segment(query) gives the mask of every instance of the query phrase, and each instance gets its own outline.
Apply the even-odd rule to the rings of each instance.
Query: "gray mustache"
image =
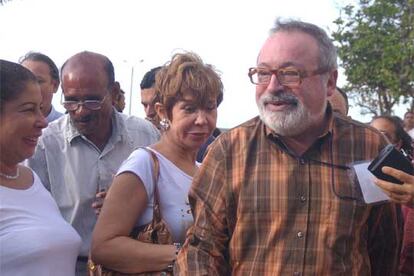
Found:
[[[290,103],[294,104],[298,104],[299,101],[298,101],[297,97],[288,92],[279,92],[277,95],[271,94],[266,95],[261,98],[261,102],[264,103],[268,102],[281,101]]]

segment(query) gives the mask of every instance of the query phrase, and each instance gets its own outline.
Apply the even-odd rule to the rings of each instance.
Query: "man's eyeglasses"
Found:
[[[303,71],[293,67],[289,67],[276,69],[272,69],[260,67],[253,67],[249,69],[249,73],[248,73],[250,80],[253,84],[260,85],[269,85],[272,75],[274,74],[281,85],[288,86],[299,86],[302,82],[303,79],[309,77],[325,73],[329,70],[325,68],[320,68],[314,71],[310,72]]]
[[[79,107],[82,106],[90,110],[96,111],[97,110],[101,109],[103,103],[107,97],[107,95],[101,100],[93,100],[73,101],[63,101],[63,98],[62,100],[62,104],[67,111],[74,111],[78,110]]]

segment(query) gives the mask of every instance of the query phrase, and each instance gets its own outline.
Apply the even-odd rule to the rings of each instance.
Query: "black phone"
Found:
[[[408,174],[414,175],[414,168],[410,160],[406,157],[398,150],[392,145],[388,145],[383,148],[377,157],[372,161],[368,167],[368,170],[379,179],[398,184],[404,184],[401,181],[393,177],[382,172],[382,167],[387,166],[403,171]]]

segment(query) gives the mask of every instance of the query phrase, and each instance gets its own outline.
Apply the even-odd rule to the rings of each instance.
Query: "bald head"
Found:
[[[68,59],[63,65],[61,69],[61,78],[63,83],[65,78],[73,78],[76,71],[76,75],[80,76],[84,73],[90,74],[94,75],[98,77],[104,77],[107,82],[107,86],[110,87],[114,85],[115,81],[114,68],[112,63],[106,56],[93,52],[85,51],[76,54]]]
[[[77,103],[74,109],[69,109],[68,112],[72,122],[77,130],[95,144],[98,148],[103,149],[111,134],[112,127],[111,118],[113,113],[112,98],[119,86],[115,85],[113,65],[107,57],[96,53],[88,52],[81,52],[68,59],[62,67],[62,89],[64,101]],[[93,101],[98,103],[94,106],[86,105],[85,101]]]

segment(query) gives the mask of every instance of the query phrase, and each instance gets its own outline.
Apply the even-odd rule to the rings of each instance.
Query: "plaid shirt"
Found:
[[[347,170],[329,164],[345,165],[356,161],[373,159],[386,142],[377,131],[363,124],[327,113],[331,120],[324,134],[301,156],[295,156],[257,117],[226,133],[222,134],[211,148],[194,180],[189,196],[195,222],[188,232],[186,241],[178,257],[175,268],[176,275],[385,275],[393,275],[397,272],[400,232],[395,205],[389,203],[372,206],[363,204],[353,200],[344,200],[337,196],[354,196]]]

